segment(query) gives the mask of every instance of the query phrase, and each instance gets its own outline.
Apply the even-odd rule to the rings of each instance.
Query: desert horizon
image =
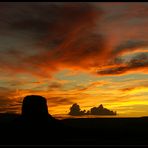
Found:
[[[136,117],[148,115],[148,27],[147,10],[148,6],[147,2],[130,3],[124,2],[120,3],[112,2],[93,2],[79,3],[75,2],[71,3],[67,2],[63,3],[58,2],[48,3],[44,2],[34,3],[24,2],[26,3],[8,3],[2,2],[0,5],[1,9],[0,18],[1,18],[0,25],[0,78],[0,112],[20,112],[23,98],[28,95],[40,95],[46,97],[48,104],[48,110],[50,114],[66,114],[72,104],[76,103],[80,105],[82,110],[89,110],[102,104],[108,109],[116,112],[122,116],[131,116]]]
[[[0,130],[1,134],[0,139],[0,145],[43,145],[66,145],[70,144],[75,145],[108,145],[112,144],[131,145],[143,145],[148,144],[148,65],[148,2],[137,2],[133,3],[125,2],[29,2],[0,2]]]

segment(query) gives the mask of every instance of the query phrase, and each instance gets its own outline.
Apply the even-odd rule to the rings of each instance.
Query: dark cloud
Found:
[[[122,74],[134,71],[135,72],[136,70],[143,71],[147,73],[148,67],[148,54],[140,54],[136,56],[129,61],[130,62],[119,64],[118,66],[118,64],[114,67],[113,68],[109,68],[101,70],[100,69],[97,73],[100,75],[115,75]]]
[[[121,44],[120,45],[116,47],[116,49],[112,51],[112,54],[116,56],[119,54],[128,52],[129,51],[133,51],[139,48],[141,48],[148,47],[148,41],[140,40],[135,41],[137,40],[130,40],[126,42]]]
[[[121,66],[113,68],[112,68],[101,70],[97,72],[99,75],[107,75],[120,74],[125,73],[123,72],[127,71],[127,67],[125,66]]]
[[[121,9],[117,11],[119,12],[117,13],[112,13],[107,17],[108,21],[113,21],[113,22],[117,20],[122,21],[133,21],[135,19],[147,19],[148,11],[148,7],[147,3],[137,3],[130,5],[127,3],[120,3],[120,5],[113,4],[111,4],[111,7],[115,7],[115,6],[116,5],[116,7],[117,7]]]
[[[3,26],[4,33],[6,36],[5,42],[9,42],[9,50],[7,47],[7,51],[12,50],[11,44],[13,45],[15,52],[6,53],[1,55],[0,65],[2,69],[6,68],[6,71],[16,73],[29,73],[34,75],[43,76],[51,76],[53,72],[57,71],[64,68],[79,69],[87,69],[91,67],[99,64],[104,57],[105,45],[104,38],[101,34],[95,33],[95,28],[100,16],[102,15],[102,11],[94,6],[93,3],[55,3],[49,3],[48,2],[46,6],[45,3],[40,4],[33,4],[25,3],[25,5],[19,5],[5,4],[1,5],[2,10],[1,17],[1,21],[0,26]],[[31,52],[26,52],[26,48],[28,48],[27,51],[31,48]],[[17,40],[11,43],[13,39]],[[9,34],[9,38],[7,37]],[[8,60],[4,60],[7,58]]]
[[[146,47],[148,45],[147,41],[142,38],[133,40],[133,37],[122,40],[120,45],[116,41],[115,50],[111,50],[112,48],[110,44],[110,37],[109,41],[105,29],[100,29],[99,23],[104,26],[109,26],[101,22],[102,17],[106,14],[100,9],[101,5],[96,7],[94,3],[36,3],[26,3],[22,4],[2,3],[0,13],[1,18],[0,21],[1,33],[0,37],[1,41],[0,66],[0,70],[9,73],[13,75],[20,73],[27,74],[31,74],[35,76],[46,77],[50,78],[54,73],[65,68],[73,70],[80,70],[90,72],[92,68],[96,68],[103,64],[108,65],[108,60],[113,60],[116,56],[120,54],[128,51],[132,51],[138,48]],[[104,70],[98,73],[102,74],[107,73],[123,73],[123,71],[126,71],[132,67],[123,65],[121,67],[118,62],[116,67],[113,69]],[[137,5],[136,8],[145,12],[145,8],[141,7]],[[115,15],[115,8],[110,12]],[[115,26],[110,25],[109,27],[115,28]],[[122,31],[127,32],[123,29],[128,29],[123,27]],[[132,15],[136,12],[132,10]],[[121,9],[120,14],[124,13]],[[119,62],[122,64],[123,63],[118,60],[115,61]],[[124,8],[128,10],[125,6]],[[127,12],[130,14],[130,11]]]
[[[101,105],[97,107],[93,107],[89,110],[88,111],[84,110],[83,111],[81,110],[79,105],[76,103],[74,103],[70,108],[69,116],[70,115],[74,116],[85,115],[116,115],[116,112],[110,110],[106,108],[105,109],[101,103]]]
[[[85,115],[85,111],[81,111],[80,106],[76,103],[74,103],[70,108],[69,116],[70,115],[74,116]]]
[[[90,110],[90,114],[93,115],[116,115],[116,112],[115,112],[103,107],[102,103],[100,106],[91,108]]]
[[[58,43],[58,45],[64,41],[69,35],[72,32],[83,28],[86,31],[90,27],[92,26],[94,22],[94,18],[96,18],[96,15],[100,13],[100,10],[95,9],[92,4],[84,3],[86,4],[76,3],[71,4],[69,3],[59,3],[61,4],[53,3],[49,3],[46,5],[41,4],[39,5],[34,5],[27,3],[26,5],[14,6],[9,6],[10,8],[9,10],[6,5],[4,9],[8,9],[8,14],[6,14],[6,18],[7,18],[9,13],[9,17],[12,17],[9,25],[11,29],[15,30],[15,31],[19,32],[23,31],[24,33],[28,33],[32,35],[34,40],[35,39],[39,39],[38,41],[45,45],[54,44]],[[14,14],[17,19],[14,19]]]

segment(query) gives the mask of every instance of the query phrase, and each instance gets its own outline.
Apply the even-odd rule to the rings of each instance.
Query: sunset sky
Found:
[[[8,3],[1,2],[0,5],[0,112],[20,112],[23,98],[27,95],[36,94],[46,97],[48,101],[49,114],[67,114],[72,103],[78,103],[82,109],[88,110],[92,107],[102,104],[107,108],[117,112],[121,116],[144,116],[148,115],[148,3],[141,2],[128,3],[124,2],[112,3],[114,2],[74,3],[32,2],[24,2]]]

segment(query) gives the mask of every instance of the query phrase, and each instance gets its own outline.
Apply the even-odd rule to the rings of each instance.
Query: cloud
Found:
[[[148,47],[148,41],[140,40],[135,41],[137,40],[130,40],[126,42],[121,44],[120,45],[116,47],[116,49],[112,51],[112,53],[115,57],[116,56],[123,54],[127,52],[131,52],[140,49],[138,48],[143,48]]]
[[[12,98],[10,97],[13,97],[13,94],[10,94],[10,92],[5,93],[7,94],[4,93],[0,95],[0,112],[3,113],[8,112],[12,112],[10,113],[14,112],[17,113],[15,112],[19,112],[21,106],[20,102],[17,101],[19,100],[15,100]]]
[[[143,72],[147,73],[148,71],[147,72],[148,68],[147,70],[148,64],[148,55],[146,54],[141,54],[137,55],[128,62],[126,63],[114,65],[116,66],[112,68],[107,68],[102,70],[98,70],[97,74],[98,73],[100,75],[118,75],[127,73],[134,72],[139,70],[140,72],[144,71]]]
[[[133,33],[130,39],[125,37],[129,32],[130,25],[121,26],[121,36],[115,37],[116,33],[108,32],[108,29],[102,27],[107,27],[111,31],[115,30],[109,28],[116,28],[117,32],[119,27],[118,20],[114,20],[112,25],[109,19],[110,15],[116,16],[115,9],[106,9],[102,4],[96,5],[92,3],[46,3],[25,3],[25,5],[15,5],[4,3],[1,6],[1,21],[0,26],[2,29],[0,37],[2,43],[1,46],[0,63],[1,71],[14,75],[19,73],[30,74],[34,76],[51,78],[55,72],[65,69],[69,69],[75,71],[79,70],[91,73],[94,73],[94,69],[96,69],[102,65],[107,65],[109,61],[119,54],[129,51],[133,51],[139,48],[146,47],[148,42],[142,39],[145,37],[136,37],[137,32],[131,29]],[[123,9],[118,10],[120,15],[124,15],[127,20],[129,15],[136,17],[141,17],[136,15],[134,8],[136,8],[139,12],[146,13],[146,6],[142,5],[134,5],[133,7],[129,6],[132,10],[132,12],[128,10],[127,6],[119,6]],[[119,71],[124,71],[125,67],[118,67]],[[143,28],[138,28],[139,33],[143,32]],[[110,5],[114,8],[118,6],[115,5]],[[114,43],[112,43],[112,39],[115,39]]]
[[[138,94],[140,92],[145,92],[143,93],[147,92],[148,88],[148,87],[147,83],[146,85],[142,85],[130,87],[128,87],[120,89],[118,89],[122,92],[134,94]]]
[[[114,112],[110,110],[109,111],[106,107],[105,109],[102,104],[100,106],[91,108],[90,110],[90,114],[93,115],[116,115],[116,112]]]
[[[26,6],[21,5],[20,7],[9,5],[2,5],[3,10],[2,12],[3,24],[5,24],[5,34],[9,32],[10,33],[9,38],[6,34],[4,43],[9,42],[14,39],[16,39],[11,46],[10,42],[9,44],[9,48],[7,48],[7,44],[4,45],[7,50],[7,52],[3,51],[1,55],[2,58],[0,60],[1,70],[5,70],[9,72],[18,73],[27,73],[43,77],[49,77],[55,72],[64,68],[86,70],[91,67],[99,64],[101,60],[104,60],[104,52],[105,46],[104,37],[100,34],[95,32],[96,24],[102,14],[101,8],[96,8],[92,3],[88,4],[89,3],[72,3],[74,4],[67,3],[63,4],[51,3],[47,5],[42,4],[40,5],[34,5],[26,3],[28,5]],[[17,38],[19,42],[17,46]],[[13,47],[13,52],[8,52],[12,50]],[[26,52],[25,48],[28,48]],[[30,52],[28,50],[31,49]]]
[[[68,114],[73,116],[88,115],[116,115],[116,112],[109,110],[106,108],[104,108],[102,104],[97,107],[93,107],[89,110],[88,111],[84,110],[83,111],[81,110],[79,105],[76,103],[74,103],[70,108],[70,112]]]
[[[81,111],[80,106],[76,103],[74,103],[70,108],[70,112],[67,114],[74,116],[85,115],[85,111]]]
[[[49,86],[49,90],[56,90],[61,88],[62,86],[62,84],[60,83],[54,82],[50,84],[49,84],[48,88]]]
[[[49,109],[51,107],[55,107],[59,106],[72,104],[73,103],[72,99],[74,98],[70,98],[58,97],[49,97],[48,99],[47,97],[48,105]],[[57,109],[58,111],[58,108]]]
[[[148,60],[147,59],[147,54],[135,57],[126,61],[120,57],[122,54],[126,54],[128,52],[132,53],[139,50],[140,48],[144,49],[148,46],[147,41],[148,33],[147,9],[148,5],[145,3],[139,3],[132,5],[126,3],[120,4],[102,3],[98,4],[94,3],[25,3],[18,3],[13,4],[11,3],[2,3],[0,6],[0,65],[1,79],[3,74],[8,79],[13,78],[12,83],[10,83],[4,84],[8,86],[8,84],[12,85],[20,88],[20,93],[24,96],[33,93],[39,93],[48,96],[56,96],[60,97],[59,99],[55,98],[55,102],[64,103],[68,105],[68,100],[62,100],[65,96],[78,98],[83,100],[88,94],[81,92],[86,90],[86,91],[102,84],[94,83],[82,88],[76,88],[75,90],[65,91],[59,91],[63,85],[57,82],[52,83],[48,81],[43,84],[41,79],[36,80],[37,83],[33,83],[32,80],[37,77],[50,80],[54,75],[57,72],[64,69],[70,69],[70,73],[76,72],[81,73],[82,71],[99,75],[97,76],[119,75],[134,72],[147,73]],[[13,99],[18,98],[14,90],[5,90],[1,89],[1,95],[12,96]],[[27,78],[23,80],[20,75],[13,77],[18,74],[22,74]],[[30,85],[35,86],[41,85],[37,88],[30,88]],[[58,104],[52,102],[51,105],[55,106]],[[45,93],[44,87],[47,90]],[[27,79],[31,81],[26,82]]]
[[[79,89],[76,91],[84,91],[89,90],[95,87],[104,85],[105,84],[110,82],[100,81],[98,82],[93,82],[87,86]]]

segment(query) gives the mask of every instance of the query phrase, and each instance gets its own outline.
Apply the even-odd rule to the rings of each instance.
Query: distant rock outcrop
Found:
[[[117,113],[106,108],[105,109],[101,103],[101,105],[97,107],[93,107],[89,110],[88,111],[82,110],[84,111],[81,110],[79,105],[77,103],[73,104],[70,108],[69,116],[70,115],[74,116],[87,115],[117,115]]]
[[[48,118],[49,115],[48,112],[47,102],[45,98],[41,96],[35,95],[29,95],[31,96],[26,96],[23,101],[22,110],[22,116],[28,119],[39,119],[37,120]]]
[[[50,128],[51,131],[58,130],[62,130],[66,128],[60,121],[51,116],[48,112],[48,107],[46,98],[43,97],[39,95],[29,95],[25,97],[24,96],[22,107],[22,114],[19,116],[14,120],[14,124],[18,127],[21,125],[23,128],[24,129],[28,128],[32,130],[38,131],[38,127],[41,131],[43,131]]]

